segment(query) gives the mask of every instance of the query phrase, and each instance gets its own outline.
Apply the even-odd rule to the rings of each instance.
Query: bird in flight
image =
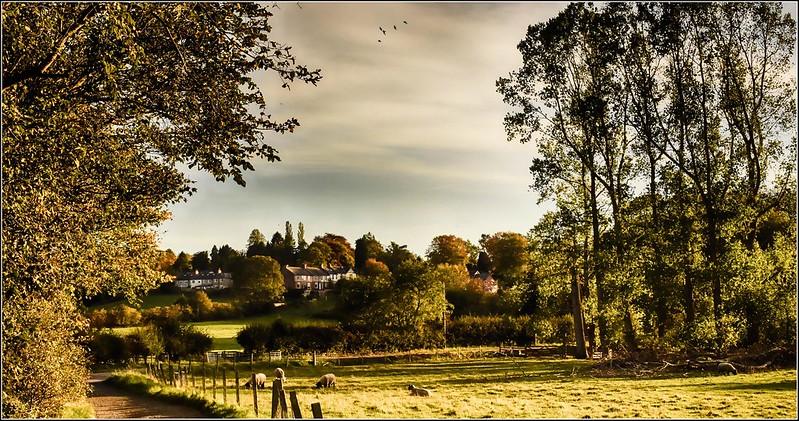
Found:
[[[381,27],[379,27],[379,30],[384,34],[382,35],[386,35],[386,31]]]
[[[396,31],[397,30],[397,26],[395,25],[393,25],[393,27]]]
[[[298,0],[297,5],[301,10],[302,8],[302,7],[299,2]]]
[[[408,22],[404,20],[403,21],[404,24],[408,24]]]
[[[378,42],[380,43],[383,41],[379,39]]]

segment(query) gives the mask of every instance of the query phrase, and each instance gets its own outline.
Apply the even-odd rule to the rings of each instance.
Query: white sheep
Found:
[[[336,377],[332,372],[327,374],[323,375],[315,385],[316,389],[320,388],[335,387],[336,385]]]
[[[276,379],[281,379],[285,384],[286,380],[285,373],[283,369],[278,367],[274,370],[274,374]]]
[[[259,389],[264,389],[266,384],[267,378],[265,374],[263,373],[258,373],[255,375],[255,379],[256,387]],[[244,388],[249,390],[252,386],[251,381],[253,380],[251,379],[244,384]]]

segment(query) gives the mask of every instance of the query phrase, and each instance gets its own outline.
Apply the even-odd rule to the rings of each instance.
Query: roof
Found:
[[[353,271],[350,269],[338,268],[324,269],[326,268],[311,267],[285,266],[284,269],[294,275],[315,276],[325,276],[337,274],[343,274],[348,273]]]
[[[478,278],[482,280],[482,281],[493,280],[493,278],[490,272],[482,272],[476,271],[470,276],[473,278]]]
[[[232,278],[232,274],[226,272],[210,271],[198,273],[192,272],[186,272],[176,277],[176,280],[206,279]]]

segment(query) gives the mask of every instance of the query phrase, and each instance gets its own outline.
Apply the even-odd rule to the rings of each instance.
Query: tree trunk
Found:
[[[590,187],[589,191],[590,195],[591,219],[592,227],[592,255],[594,266],[596,280],[599,336],[600,346],[605,351],[608,345],[608,322],[605,313],[604,268],[602,267],[600,251],[601,247],[599,225],[599,212],[597,203],[596,182],[596,178],[593,172],[590,172]]]
[[[571,276],[571,295],[572,313],[574,325],[574,331],[576,346],[574,357],[580,359],[587,359],[585,336],[585,327],[583,317],[582,301],[578,279],[577,272],[573,270]]]

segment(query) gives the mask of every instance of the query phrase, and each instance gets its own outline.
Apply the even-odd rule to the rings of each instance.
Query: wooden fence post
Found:
[[[227,400],[226,381],[226,370],[223,366],[222,371],[222,378],[223,398],[223,403],[227,404]]]
[[[297,395],[296,391],[290,391],[289,393],[291,406],[293,415],[295,419],[301,419],[302,417],[301,410],[298,402]]]
[[[215,402],[216,399],[216,384],[218,365],[218,360],[217,358],[217,363],[213,371],[212,390],[212,397]]]
[[[271,418],[278,418],[279,411],[280,391],[282,388],[282,383],[281,379],[274,379],[272,386],[272,399],[271,414]]]
[[[251,378],[250,382],[252,390],[253,396],[253,402],[255,415],[258,416],[259,413],[258,402],[257,388],[258,389],[256,382],[256,376],[254,372],[251,374]]]
[[[206,393],[206,363],[204,359],[202,362],[202,393],[204,397]]]
[[[315,418],[319,419],[323,418],[320,402],[315,402],[311,404],[312,414],[313,412],[313,418]]]
[[[181,362],[182,361],[178,360],[177,367],[178,379],[178,383],[179,387],[183,387],[184,386],[182,380],[182,373]]]
[[[191,385],[192,389],[196,389],[195,376],[194,372],[192,368],[192,360],[189,360],[189,364],[188,369],[190,373],[191,379]]]
[[[289,414],[286,399],[285,392],[282,388],[282,380],[281,383],[281,388],[279,391],[279,399],[281,411],[281,417],[284,418],[289,418]]]
[[[253,362],[254,356],[253,358],[253,353],[251,350],[250,357],[250,371],[252,372],[254,371],[253,366]]]
[[[235,377],[235,381],[236,401],[237,405],[240,405],[240,398],[239,377],[239,373],[237,368],[234,368]]]
[[[312,363],[312,364],[314,367],[317,366],[317,351],[315,350],[313,350]]]

